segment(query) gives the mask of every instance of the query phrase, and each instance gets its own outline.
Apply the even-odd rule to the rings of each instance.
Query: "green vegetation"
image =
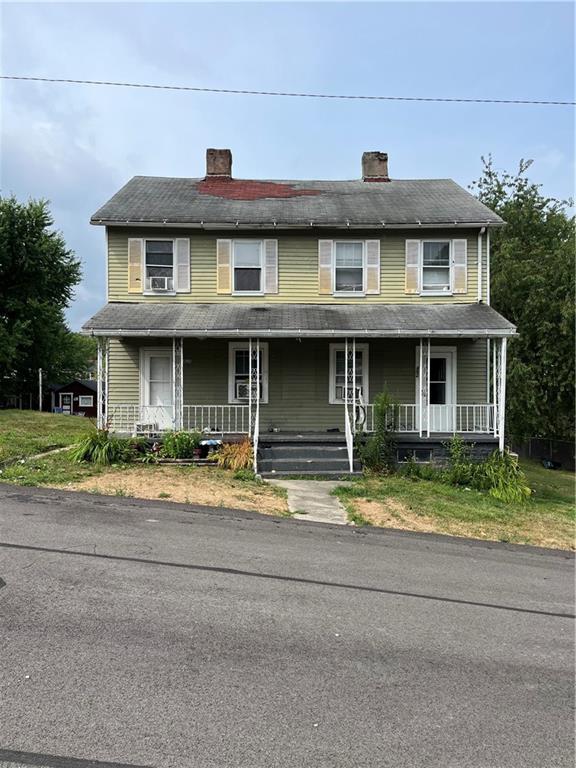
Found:
[[[87,462],[102,466],[125,463],[135,460],[139,454],[144,453],[146,446],[145,440],[136,438],[118,438],[113,436],[106,430],[95,430],[73,446],[69,453],[70,460],[74,462]]]
[[[101,473],[103,468],[93,464],[83,463],[71,463],[68,450],[36,459],[22,459],[0,469],[0,482],[7,482],[27,486],[58,485],[65,485],[81,481],[87,478]]]
[[[67,446],[94,430],[94,426],[91,421],[83,417],[69,416],[32,411],[10,410],[2,410],[0,414],[0,465],[7,460],[23,458],[55,448]]]
[[[396,403],[387,392],[383,391],[374,398],[373,416],[374,420],[374,432],[360,448],[359,453],[363,465],[374,471],[388,472],[393,470],[396,462],[396,443],[395,436],[397,417]]]
[[[336,488],[334,492],[342,501],[347,509],[350,519],[358,524],[370,524],[410,530],[446,533],[454,535],[570,549],[575,547],[574,528],[575,522],[574,475],[568,472],[547,470],[534,462],[521,461],[520,465],[532,490],[530,498],[520,503],[506,503],[482,491],[407,474],[378,475],[368,474],[357,482]]]
[[[480,200],[501,216],[508,224],[493,233],[491,243],[491,304],[518,327],[519,336],[510,341],[508,360],[507,410],[507,428],[509,433],[518,438],[537,436],[574,440],[575,378],[574,350],[575,346],[575,257],[574,218],[570,213],[570,202],[542,196],[539,186],[525,178],[532,161],[521,161],[517,174],[496,171],[489,157],[485,162],[482,177],[473,185]]]
[[[184,459],[193,458],[195,449],[199,447],[201,438],[201,434],[198,432],[170,431],[164,434],[160,451],[160,456],[175,459]]]

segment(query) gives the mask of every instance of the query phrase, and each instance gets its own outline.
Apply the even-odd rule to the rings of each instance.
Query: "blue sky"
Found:
[[[230,147],[234,155],[234,176],[248,178],[357,178],[362,151],[378,149],[389,152],[391,176],[398,178],[451,177],[465,187],[481,173],[481,155],[492,153],[497,168],[515,169],[520,158],[534,158],[530,174],[551,196],[566,197],[573,194],[574,162],[574,111],[569,107],[423,104],[337,101],[161,92],[86,86],[2,82],[1,91],[1,194],[50,199],[56,225],[83,262],[84,278],[67,316],[74,330],[105,302],[104,231],[88,224],[89,216],[134,174],[203,176],[206,147]],[[572,4],[547,2],[236,4],[152,3],[2,4],[2,74],[98,79],[218,87],[335,93],[574,100],[574,10]]]

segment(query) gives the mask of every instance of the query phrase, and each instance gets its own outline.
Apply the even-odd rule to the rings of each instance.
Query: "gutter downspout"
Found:
[[[486,231],[486,227],[482,227],[479,231],[477,243],[477,301],[480,303],[482,300],[482,236]]]

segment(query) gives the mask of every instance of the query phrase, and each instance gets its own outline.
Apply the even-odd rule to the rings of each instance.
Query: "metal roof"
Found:
[[[502,219],[451,179],[371,181],[263,181],[234,179],[228,177],[178,178],[135,176],[91,217],[92,224],[126,225],[131,224],[173,224],[177,226],[282,228],[293,227],[362,227],[366,228],[434,226],[503,225]]]
[[[419,305],[397,304],[296,304],[282,303],[268,304],[161,302],[110,302],[83,325],[83,333],[108,336],[193,337],[203,336],[212,337],[336,337],[346,335],[373,337],[484,336],[506,336],[515,334],[515,327],[492,308],[483,304],[449,304]]]

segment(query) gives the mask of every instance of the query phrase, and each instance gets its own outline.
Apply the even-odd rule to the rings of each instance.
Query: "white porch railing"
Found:
[[[495,434],[496,416],[496,410],[494,404],[459,404],[431,405],[424,407],[422,423],[424,431],[428,432],[428,420],[430,433]],[[396,433],[415,433],[420,431],[419,406],[415,404],[399,404],[395,406]],[[374,404],[365,405],[366,413],[364,432],[374,432]],[[388,418],[388,423],[392,423],[394,415],[391,409]]]
[[[195,431],[215,433],[248,434],[250,421],[249,416],[249,409],[247,405],[183,405],[182,410],[182,430],[187,431]],[[135,434],[160,433],[174,429],[174,410],[172,406],[142,406],[134,404],[115,404],[110,406],[107,421],[111,431]]]

